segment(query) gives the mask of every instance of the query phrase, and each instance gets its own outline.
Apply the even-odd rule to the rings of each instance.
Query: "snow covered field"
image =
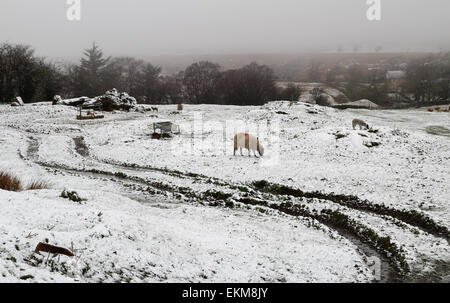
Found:
[[[104,120],[76,121],[76,108],[43,104],[18,107],[0,106],[0,169],[12,172],[26,183],[37,178],[51,183],[50,189],[18,192],[0,192],[0,281],[60,281],[113,282],[117,281],[178,282],[363,282],[401,279],[405,281],[450,281],[450,257],[448,229],[450,225],[450,121],[448,113],[430,113],[423,109],[394,111],[340,110],[301,103],[273,102],[261,107],[205,105],[186,105],[184,112],[177,112],[174,105],[159,106],[159,113],[123,112],[106,113]],[[233,135],[245,131],[257,134],[265,148],[264,158],[233,155]],[[171,121],[181,126],[181,134],[166,140],[152,140],[149,124],[159,121]],[[45,242],[72,249],[77,257],[49,257],[32,253],[37,243]],[[350,123],[355,117],[365,120],[375,131],[353,130]],[[85,201],[78,203],[59,197],[63,189],[76,191]],[[378,266],[374,256],[381,260],[381,273]]]

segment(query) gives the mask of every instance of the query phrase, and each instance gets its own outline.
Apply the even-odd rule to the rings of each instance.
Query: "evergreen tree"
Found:
[[[85,49],[84,54],[85,58],[82,58],[80,66],[76,68],[75,72],[77,80],[75,82],[75,86],[74,90],[76,95],[80,95],[92,97],[103,93],[110,88],[106,87],[104,79],[108,77],[106,74],[109,70],[105,69],[111,57],[105,58],[101,50],[94,42],[92,48],[88,49]]]
[[[157,103],[161,102],[162,96],[160,78],[161,68],[148,63],[145,67],[143,72],[142,83],[141,87],[143,88],[143,94],[145,97],[146,103]]]

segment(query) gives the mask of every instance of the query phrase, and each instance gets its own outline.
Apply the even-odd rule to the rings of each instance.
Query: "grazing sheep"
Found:
[[[253,151],[255,157],[257,157],[256,152],[257,151],[261,157],[264,155],[264,150],[263,146],[259,143],[259,138],[249,134],[245,133],[239,133],[234,136],[234,155],[236,155],[236,150],[240,149],[241,156],[242,154],[242,148],[248,149],[249,153],[249,158],[251,155],[251,151]]]
[[[429,111],[427,112],[434,112],[434,109],[430,108],[426,109]]]
[[[362,120],[358,119],[354,119],[352,122],[353,129],[355,129],[358,124],[360,128],[360,129],[364,128],[368,130],[369,129],[369,125],[365,122]]]

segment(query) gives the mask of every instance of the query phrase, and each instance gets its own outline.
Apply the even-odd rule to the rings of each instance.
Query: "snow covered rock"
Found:
[[[100,96],[94,98],[84,97],[75,98],[62,100],[60,96],[55,96],[53,103],[55,105],[80,106],[78,105],[93,106],[101,106],[103,110],[107,111],[120,110],[128,110],[136,107],[137,103],[136,99],[125,92],[119,93],[115,88],[108,91],[104,94]]]
[[[92,103],[95,105],[102,105],[103,110],[110,111],[123,109],[124,110],[128,110],[135,107],[137,104],[136,98],[132,97],[126,92],[118,93],[117,89],[108,90],[104,95],[97,97],[95,102]]]

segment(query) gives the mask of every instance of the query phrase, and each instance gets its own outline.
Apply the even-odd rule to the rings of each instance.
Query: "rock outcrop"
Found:
[[[129,94],[124,92],[120,93],[115,89],[108,91],[103,95],[95,98],[96,100],[91,103],[95,106],[102,106],[103,110],[107,111],[120,110],[128,110],[135,107],[138,104],[135,98],[130,96]]]
[[[101,107],[103,111],[124,110],[129,110],[137,106],[137,100],[125,92],[119,93],[115,88],[108,91],[104,94],[100,96],[94,98],[82,97],[62,100],[60,96],[55,96],[53,103],[55,105],[60,105],[77,106],[82,105],[85,107]]]

